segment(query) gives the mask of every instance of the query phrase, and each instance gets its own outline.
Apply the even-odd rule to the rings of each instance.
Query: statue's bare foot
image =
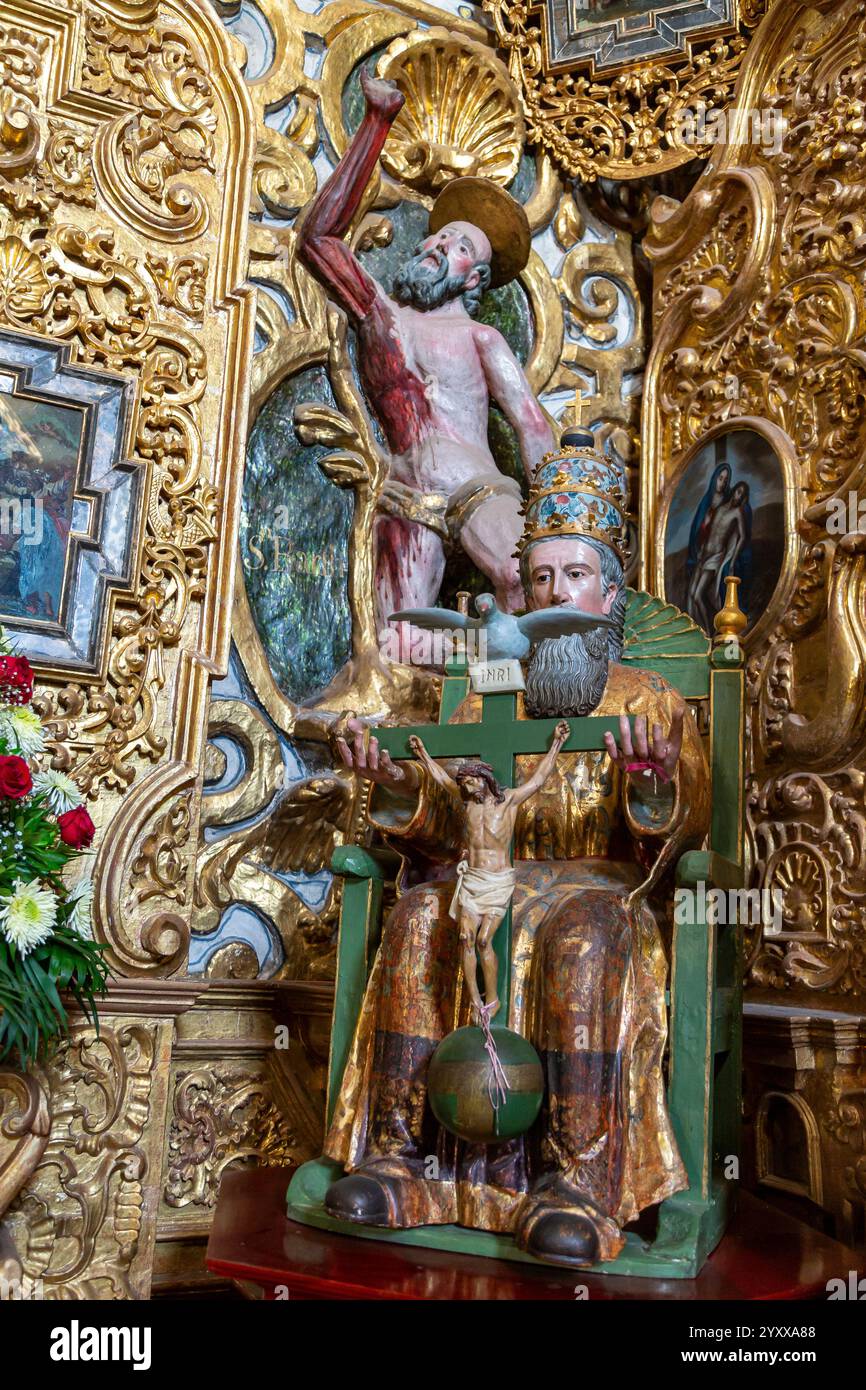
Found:
[[[365,96],[367,109],[379,113],[387,119],[393,119],[404,104],[405,97],[392,82],[374,78],[366,69],[361,69],[360,82]]]

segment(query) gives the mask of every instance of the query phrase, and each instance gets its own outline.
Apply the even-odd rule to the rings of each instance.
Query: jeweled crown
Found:
[[[529,545],[541,540],[570,535],[594,539],[610,547],[624,563],[627,559],[627,482],[624,468],[599,450],[591,432],[584,428],[570,427],[563,432],[560,450],[546,454],[537,468],[523,512],[526,524],[516,552],[519,558]]]

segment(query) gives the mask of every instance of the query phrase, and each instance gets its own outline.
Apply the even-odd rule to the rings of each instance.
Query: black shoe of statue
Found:
[[[361,1224],[388,1226],[390,1219],[390,1210],[386,1193],[382,1185],[373,1178],[360,1174],[350,1174],[331,1184],[326,1193],[324,1205],[328,1214],[336,1218]]]
[[[585,1267],[597,1262],[599,1251],[599,1240],[595,1226],[590,1216],[579,1210],[552,1210],[539,1217],[532,1227],[526,1243],[526,1250],[537,1258],[549,1263],[571,1267]]]

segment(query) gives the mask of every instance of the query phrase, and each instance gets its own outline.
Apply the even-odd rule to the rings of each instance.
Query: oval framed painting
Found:
[[[714,634],[714,618],[723,605],[727,576],[739,577],[739,604],[749,620],[743,636],[744,645],[751,646],[777,618],[794,582],[797,545],[793,446],[788,436],[764,420],[742,418],[734,426],[729,421],[704,436],[687,455],[669,487],[659,522],[656,582],[667,600],[688,614],[711,638]]]

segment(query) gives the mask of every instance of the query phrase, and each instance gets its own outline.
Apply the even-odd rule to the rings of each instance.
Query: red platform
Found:
[[[741,1193],[738,1212],[721,1243],[695,1280],[657,1280],[586,1275],[579,1271],[541,1268],[330,1234],[289,1221],[284,1210],[290,1168],[269,1168],[254,1170],[229,1169],[223,1176],[206,1261],[211,1273],[258,1285],[270,1299],[279,1285],[294,1299],[515,1300],[575,1300],[575,1283],[586,1285],[591,1299],[740,1300],[827,1299],[826,1282],[862,1270],[863,1257],[746,1193]]]

